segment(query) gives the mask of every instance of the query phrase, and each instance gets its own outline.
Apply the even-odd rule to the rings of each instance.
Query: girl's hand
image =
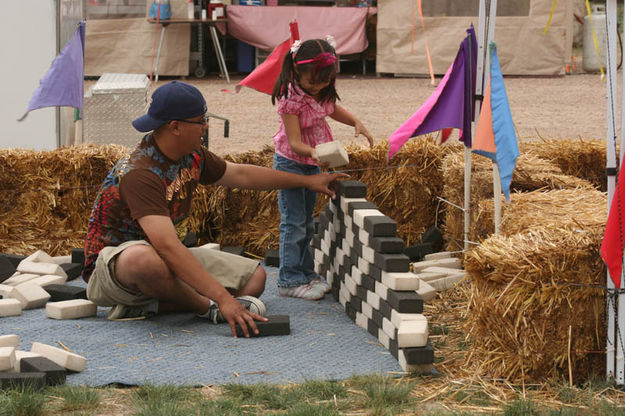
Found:
[[[324,169],[328,168],[329,164],[328,162],[322,162],[319,158],[317,154],[316,149],[312,148],[311,153],[310,151],[310,156],[317,164],[319,166],[323,169]]]
[[[364,135],[367,139],[371,148],[372,148],[374,144],[373,142],[373,138],[366,128],[364,126],[360,121],[356,121],[354,126],[355,128],[355,136],[353,137],[357,137],[361,134]]]

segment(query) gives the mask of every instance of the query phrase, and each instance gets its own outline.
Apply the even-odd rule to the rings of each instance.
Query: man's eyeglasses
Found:
[[[209,116],[207,115],[205,115],[203,120],[201,121],[183,120],[185,119],[175,120],[176,121],[183,122],[191,124],[205,125],[209,123]]]

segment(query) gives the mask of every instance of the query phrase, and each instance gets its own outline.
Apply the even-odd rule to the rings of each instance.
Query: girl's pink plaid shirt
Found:
[[[329,142],[333,140],[332,134],[329,126],[325,118],[334,112],[335,106],[333,102],[318,102],[311,96],[307,94],[298,87],[294,87],[290,84],[288,98],[281,98],[278,103],[278,113],[281,117],[281,125],[279,130],[274,136],[275,152],[284,157],[302,164],[311,165],[316,165],[315,161],[311,158],[298,155],[294,153],[289,144],[282,118],[283,114],[293,114],[298,116],[302,142],[314,148],[318,144]]]

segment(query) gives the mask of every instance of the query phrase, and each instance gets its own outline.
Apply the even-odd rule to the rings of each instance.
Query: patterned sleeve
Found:
[[[278,114],[282,115],[287,114],[299,115],[304,105],[303,97],[300,95],[290,90],[289,96],[286,98],[280,98],[278,105]]]

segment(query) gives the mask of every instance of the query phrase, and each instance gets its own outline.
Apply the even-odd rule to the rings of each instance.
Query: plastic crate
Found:
[[[119,144],[129,147],[135,147],[143,135],[132,127],[131,121],[145,114],[147,107],[147,95],[149,80],[144,74],[130,74],[104,73],[96,84],[85,94],[84,103],[83,126],[84,124],[83,141],[101,144]]]

